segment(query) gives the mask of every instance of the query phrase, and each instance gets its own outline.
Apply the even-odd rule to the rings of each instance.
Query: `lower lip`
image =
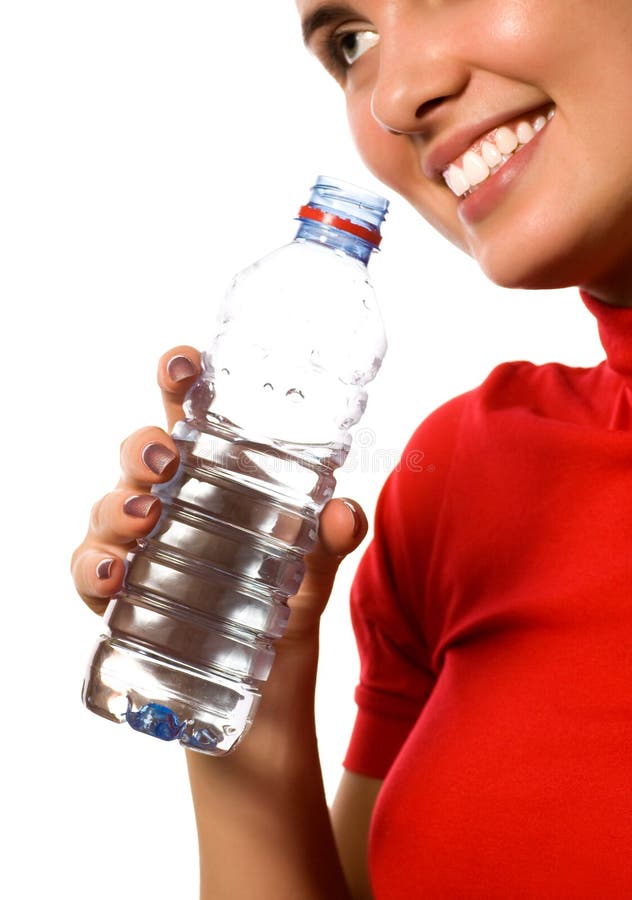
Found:
[[[459,201],[457,209],[460,220],[466,225],[474,225],[486,217],[501,201],[516,179],[520,176],[531,160],[538,148],[542,138],[550,126],[550,122],[539,132],[493,175],[480,185],[476,191]]]

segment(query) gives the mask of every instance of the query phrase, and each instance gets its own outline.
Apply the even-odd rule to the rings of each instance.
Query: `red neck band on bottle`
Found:
[[[301,219],[306,219],[316,221],[354,235],[360,238],[366,242],[376,247],[380,246],[381,240],[381,236],[378,230],[374,231],[321,209],[308,206],[302,206],[299,211],[298,216]]]

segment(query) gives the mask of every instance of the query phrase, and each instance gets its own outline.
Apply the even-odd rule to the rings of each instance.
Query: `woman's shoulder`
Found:
[[[562,420],[570,422],[584,421],[592,407],[601,408],[605,397],[613,391],[613,376],[605,362],[592,367],[577,367],[555,362],[536,364],[525,359],[498,364],[479,385],[445,402],[423,419],[412,435],[405,450],[409,455],[421,446],[440,446],[444,455],[458,441],[464,430],[469,433],[473,429],[483,427],[488,416],[494,415],[495,420],[504,410],[507,419],[515,415]]]

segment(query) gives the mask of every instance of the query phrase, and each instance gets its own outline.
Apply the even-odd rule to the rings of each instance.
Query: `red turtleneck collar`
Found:
[[[632,307],[623,307],[611,305],[597,299],[581,289],[580,294],[585,305],[597,320],[601,343],[606,353],[610,368],[627,380],[632,381]]]

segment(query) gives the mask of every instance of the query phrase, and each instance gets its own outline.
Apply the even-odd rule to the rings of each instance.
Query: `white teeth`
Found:
[[[505,126],[501,126],[497,131],[494,138],[497,147],[502,154],[510,154],[518,146],[518,139],[516,135],[512,130]]]
[[[490,169],[499,164],[502,160],[501,154],[495,144],[489,141],[484,141],[481,147],[481,153],[484,161]]]
[[[541,131],[546,124],[547,120],[545,116],[538,116],[533,124],[534,131],[537,132]]]
[[[444,179],[452,192],[459,197],[475,189],[493,174],[523,146],[531,141],[538,132],[542,130],[555,114],[555,109],[551,108],[546,115],[540,114],[531,121],[520,121],[513,129],[506,126],[501,126],[481,143],[479,148],[475,143],[472,148],[464,153],[459,163],[452,163],[443,173]]]
[[[482,182],[489,176],[490,170],[488,166],[478,154],[471,150],[466,152],[463,158],[462,163],[464,173],[471,187]]]
[[[444,176],[450,188],[456,196],[460,197],[470,188],[470,184],[462,169],[457,166],[452,164],[448,169]]]
[[[519,123],[516,129],[516,135],[519,143],[524,145],[530,141],[535,136],[535,132],[531,125],[528,122],[524,121]]]

